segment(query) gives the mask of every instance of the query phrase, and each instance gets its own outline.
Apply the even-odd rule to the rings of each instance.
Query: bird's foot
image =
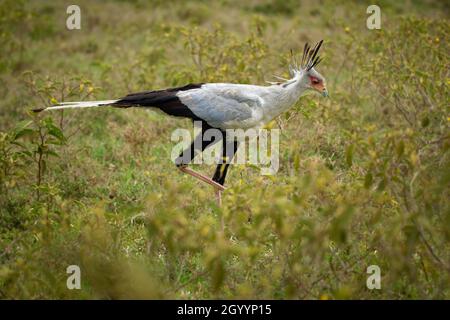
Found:
[[[190,175],[204,182],[209,184],[215,188],[216,190],[220,192],[226,190],[226,188],[222,185],[218,183],[210,178],[187,167],[188,166],[181,166],[183,165],[179,166],[178,167],[181,171]]]

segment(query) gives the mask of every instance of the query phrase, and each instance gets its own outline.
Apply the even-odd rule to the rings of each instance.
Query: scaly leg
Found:
[[[207,183],[216,188],[216,190],[223,191],[226,189],[223,185],[220,184],[208,177],[204,175],[189,168],[185,165],[179,166],[179,168],[182,172],[183,172],[188,174],[206,183]]]
[[[223,155],[223,163],[218,164],[213,177],[212,180],[222,186],[224,185],[226,176],[232,159],[237,151],[239,144],[237,141],[226,141],[225,137],[224,135],[222,157]],[[220,207],[222,202],[221,195],[221,190],[216,188],[216,198]],[[223,134],[225,135],[225,131]]]

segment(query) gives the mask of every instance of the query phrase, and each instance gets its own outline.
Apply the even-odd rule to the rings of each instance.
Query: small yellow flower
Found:
[[[344,31],[347,33],[351,32],[350,31],[350,29],[347,25],[347,27],[345,27]]]

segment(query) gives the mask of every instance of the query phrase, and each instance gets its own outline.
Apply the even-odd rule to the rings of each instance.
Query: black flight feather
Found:
[[[203,83],[198,84],[189,84],[185,86],[161,90],[147,91],[129,94],[115,102],[111,106],[120,108],[137,107],[150,107],[157,108],[166,113],[173,116],[190,118],[194,120],[203,120],[198,117],[185,105],[184,105],[176,95],[179,91],[183,91],[201,88]]]

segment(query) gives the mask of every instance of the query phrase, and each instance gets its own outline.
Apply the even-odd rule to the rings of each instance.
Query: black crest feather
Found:
[[[304,69],[308,71],[315,66],[319,64],[322,60],[318,54],[319,51],[324,40],[320,40],[312,49],[308,43],[305,44],[302,57],[301,64],[302,69]]]

